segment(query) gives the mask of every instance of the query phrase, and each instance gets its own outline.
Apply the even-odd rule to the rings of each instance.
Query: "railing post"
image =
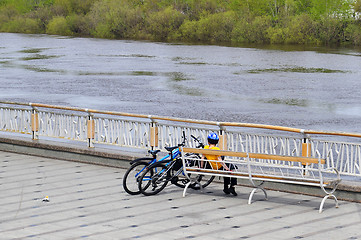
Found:
[[[93,119],[93,115],[88,113],[87,128],[87,133],[88,147],[93,148],[94,146],[93,140],[95,137],[95,120]]]
[[[158,147],[159,140],[158,135],[158,127],[156,123],[156,121],[149,116],[150,120],[151,118],[150,136],[150,145],[152,150],[156,147]]]
[[[38,135],[39,127],[39,115],[36,109],[37,108],[32,107],[31,122],[32,139],[35,140],[36,140],[40,137]]]
[[[304,134],[304,136],[302,144],[302,157],[311,157],[311,145],[308,138],[306,134]]]
[[[311,145],[307,136],[302,129],[301,132],[304,135],[302,145],[302,153],[301,151],[302,157],[311,157]],[[303,167],[303,175],[306,175],[307,173],[307,169],[306,169],[309,164],[305,163],[302,163]]]
[[[219,144],[219,148],[222,150],[228,150],[227,140],[227,136],[225,132],[225,130],[226,130],[224,126],[219,125],[220,129]]]

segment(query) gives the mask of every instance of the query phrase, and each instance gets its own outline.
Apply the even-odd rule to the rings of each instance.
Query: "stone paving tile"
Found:
[[[2,195],[0,199],[0,240],[17,239],[165,239],[285,239],[361,239],[361,204],[341,201],[340,208],[336,209],[332,200],[326,201],[324,213],[319,214],[317,210],[322,199],[320,198],[272,191],[268,191],[269,201],[264,201],[262,193],[256,193],[253,204],[247,205],[250,188],[237,187],[238,197],[223,195],[221,183],[213,183],[202,192],[189,190],[185,198],[182,197],[182,189],[170,185],[158,195],[149,197],[138,195],[134,196],[126,194],[122,187],[122,179],[125,169],[114,168],[10,153],[0,151],[0,191]],[[48,194],[50,202],[41,201]]]

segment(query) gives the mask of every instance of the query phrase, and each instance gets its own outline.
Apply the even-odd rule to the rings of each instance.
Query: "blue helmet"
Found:
[[[208,135],[208,136],[207,138],[209,143],[216,144],[218,143],[219,139],[218,135],[216,133],[212,132]]]

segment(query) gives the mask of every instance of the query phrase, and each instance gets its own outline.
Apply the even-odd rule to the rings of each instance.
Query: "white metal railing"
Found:
[[[26,134],[30,134],[31,132],[31,111],[27,109],[23,109],[19,108],[20,109],[4,108],[0,108],[0,130],[2,131],[15,132]]]
[[[279,155],[298,156],[302,156],[302,144],[305,139],[301,137],[277,136],[270,135],[250,134],[246,134],[235,132],[227,132],[228,139],[230,150],[234,151],[238,151],[254,153],[275,154]]]
[[[116,146],[128,147],[145,149],[154,148],[164,149],[165,146],[172,146],[182,142],[183,131],[187,137],[187,146],[195,148],[195,142],[188,136],[193,135],[205,142],[209,131],[219,132],[220,137],[219,147],[224,150],[294,156],[303,156],[316,157],[316,151],[320,152],[322,158],[326,159],[326,167],[336,167],[340,174],[361,177],[361,134],[355,133],[348,133],[317,131],[268,125],[241,123],[218,122],[144,115],[86,109],[30,103],[0,102],[0,131],[32,135],[32,139],[45,138],[57,138],[82,142],[91,148],[96,144],[108,144]],[[335,140],[336,137],[342,139],[342,141]]]
[[[87,141],[87,125],[86,116],[78,115],[74,114],[58,113],[52,111],[50,112],[45,111],[41,110],[41,111],[37,110],[38,118],[38,123],[39,125],[37,133],[38,136],[61,138],[72,140],[83,141]]]
[[[94,117],[95,125],[94,137],[93,142],[100,144],[110,144],[130,147],[143,148],[147,148],[150,146],[149,139],[149,131],[151,123],[140,120],[129,120],[121,119],[107,118],[107,116],[103,116],[101,117]]]

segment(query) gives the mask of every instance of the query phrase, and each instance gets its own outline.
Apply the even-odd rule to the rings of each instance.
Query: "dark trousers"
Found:
[[[237,185],[237,178],[225,177],[224,178],[224,188],[227,189],[230,187],[232,187],[236,185]],[[227,164],[227,166],[230,170],[234,170],[235,168],[236,167],[232,164]],[[212,169],[212,168],[208,162],[207,161],[205,168],[208,169]],[[223,170],[224,168],[222,167],[218,170]]]
[[[228,186],[232,187],[236,185],[237,185],[237,178],[225,177],[224,178],[224,187],[225,189],[228,188],[230,187]],[[235,168],[236,167],[232,164],[227,164],[227,166],[230,170],[234,170]]]
[[[230,186],[231,187],[232,187],[236,185],[237,185],[237,178],[224,177],[224,188],[229,188],[229,184]]]

